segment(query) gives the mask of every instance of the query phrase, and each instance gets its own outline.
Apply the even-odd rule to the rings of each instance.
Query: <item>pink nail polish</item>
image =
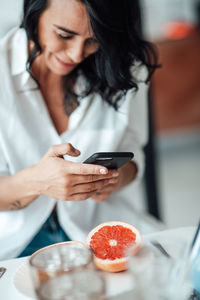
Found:
[[[103,174],[107,174],[107,170],[105,169],[100,169],[100,173]]]

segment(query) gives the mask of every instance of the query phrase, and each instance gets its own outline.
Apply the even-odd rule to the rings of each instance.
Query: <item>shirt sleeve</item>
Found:
[[[123,137],[120,147],[119,151],[133,151],[134,155],[133,161],[137,164],[138,172],[134,184],[138,182],[142,177],[144,172],[145,162],[144,152],[143,149],[147,142],[148,138],[148,128],[147,99],[148,85],[141,81],[138,85],[138,91],[131,90],[127,92],[126,98],[122,106],[122,110],[124,110],[127,117],[127,129]]]
[[[4,156],[4,154],[0,146],[0,176],[9,176],[10,174],[10,173],[9,169],[8,164]]]

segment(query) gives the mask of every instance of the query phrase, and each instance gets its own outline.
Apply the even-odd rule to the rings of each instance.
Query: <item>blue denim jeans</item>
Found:
[[[40,230],[35,236],[33,239],[18,257],[28,256],[32,254],[32,253],[41,248],[49,245],[52,244],[65,241],[70,241],[70,239],[63,230],[59,224],[56,211],[54,210],[47,220],[43,225]]]

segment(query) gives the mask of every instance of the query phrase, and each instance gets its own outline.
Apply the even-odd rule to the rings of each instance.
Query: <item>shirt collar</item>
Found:
[[[10,56],[11,60],[11,72],[13,76],[18,75],[25,72],[26,70],[26,65],[28,57],[28,41],[25,30],[23,29],[17,29],[15,28],[16,33],[15,33],[11,43],[11,48],[10,46],[11,54]]]
[[[26,68],[26,66],[28,58],[28,39],[25,31],[23,28],[17,29],[15,27],[14,31],[14,35],[10,46],[10,54],[11,74],[14,76],[18,86],[19,91],[23,91],[25,86],[28,84],[29,89],[30,88],[36,88],[37,84],[33,81],[29,73]]]

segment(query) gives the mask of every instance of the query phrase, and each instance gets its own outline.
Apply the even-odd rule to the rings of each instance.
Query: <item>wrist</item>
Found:
[[[35,180],[38,178],[35,166],[31,166],[27,168],[26,168],[14,175],[15,176],[17,176],[17,180],[19,184],[22,188],[27,196],[34,196],[36,197],[40,195],[41,194],[40,189],[40,185],[38,180]]]

